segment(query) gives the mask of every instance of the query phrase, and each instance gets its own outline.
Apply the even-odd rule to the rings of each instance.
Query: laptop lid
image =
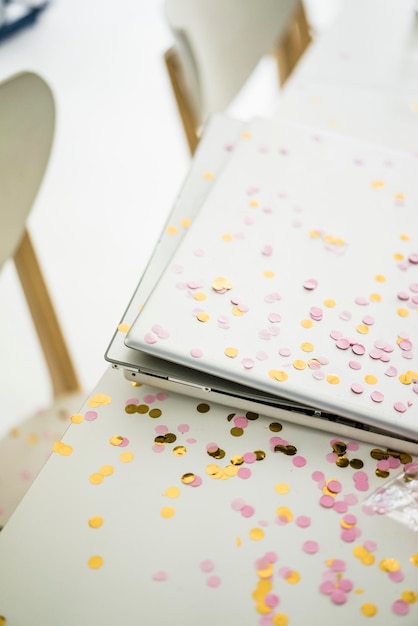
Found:
[[[239,143],[205,199],[198,214],[126,338],[127,345],[157,357],[275,396],[417,440],[416,400],[418,375],[414,348],[417,344],[418,230],[414,209],[418,195],[415,182],[416,156],[288,124],[259,120],[252,123],[245,140]]]

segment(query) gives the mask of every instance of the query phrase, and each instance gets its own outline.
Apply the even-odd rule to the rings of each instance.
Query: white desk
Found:
[[[417,533],[387,515],[372,515],[363,506],[366,498],[388,482],[376,474],[376,469],[390,480],[402,471],[406,456],[389,455],[384,464],[371,456],[372,446],[348,440],[333,453],[334,434],[311,431],[284,423],[281,431],[277,433],[268,418],[250,416],[213,405],[204,413],[197,402],[143,387],[132,387],[118,372],[108,369],[91,394],[22,503],[0,535],[0,613],[6,626],[69,626],[131,624],[159,625],[171,623],[189,626],[236,622],[247,626],[291,626],[317,622],[327,626],[369,623],[415,626],[418,620],[418,560]],[[365,85],[350,83],[347,88],[363,91]],[[388,88],[381,81],[379,77],[378,93]],[[290,87],[285,97],[291,104]]]
[[[347,452],[338,458],[332,451],[332,434],[309,431],[283,422],[280,433],[268,418],[248,416],[213,404],[203,413],[198,401],[160,394],[151,388],[132,387],[117,371],[108,369],[24,500],[0,535],[0,611],[9,626],[55,626],[133,624],[159,625],[173,623],[189,626],[236,622],[247,625],[306,624],[317,614],[323,626],[369,623],[367,616],[378,611],[371,623],[416,625],[418,617],[417,587],[418,579],[417,534],[385,515],[369,515],[362,510],[365,499],[385,482],[375,474],[379,461],[370,457],[371,446],[346,440]],[[279,443],[296,447],[294,456],[273,449]],[[392,456],[390,476],[395,478],[403,466]]]
[[[414,0],[352,0],[346,2],[331,26],[308,50],[285,85],[278,111],[280,117],[308,124],[316,128],[329,130],[402,149],[418,152],[418,17],[416,13]]]

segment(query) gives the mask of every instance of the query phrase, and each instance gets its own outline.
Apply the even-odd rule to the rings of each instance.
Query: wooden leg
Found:
[[[191,155],[193,155],[196,149],[199,139],[196,121],[187,96],[182,77],[180,64],[176,52],[174,48],[171,48],[165,53],[164,58],[180,115]]]
[[[42,348],[50,374],[54,395],[57,396],[68,393],[80,392],[81,390],[72,361],[59,324],[48,292],[41,271],[29,234],[26,230],[14,258],[15,264]]]
[[[309,27],[304,9],[303,4],[299,3],[293,19],[286,32],[279,42],[276,49],[276,57],[278,65],[280,85],[283,85],[292,72],[300,58],[311,41],[311,37]]]

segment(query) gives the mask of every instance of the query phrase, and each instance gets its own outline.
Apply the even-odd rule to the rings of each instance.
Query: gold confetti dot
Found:
[[[69,456],[73,451],[73,450],[72,446],[63,443],[58,441],[53,444],[53,452],[56,452],[62,456]]]
[[[404,201],[405,199],[405,197],[403,193],[396,193],[395,196],[395,200],[400,201]]]
[[[254,541],[259,541],[263,539],[264,537],[264,531],[260,528],[254,528],[249,531],[249,537]]]
[[[269,426],[269,430],[273,432],[279,432],[282,430],[283,426],[278,422],[271,422]]]
[[[70,419],[72,423],[77,424],[79,424],[84,421],[84,417],[83,415],[78,413],[79,414],[73,414]]]
[[[395,253],[393,256],[394,260],[397,261],[402,261],[404,259],[404,255],[400,253]]]
[[[378,382],[378,378],[374,375],[370,374],[366,374],[368,375],[365,375],[364,380],[367,384],[374,385]]]
[[[266,270],[263,272],[263,276],[266,278],[271,279],[275,277],[275,275],[274,271],[270,270]]]
[[[312,343],[308,342],[305,342],[301,344],[301,349],[305,352],[312,352],[314,349],[314,347]]]
[[[371,603],[364,603],[360,608],[362,614],[366,617],[372,617],[376,615],[377,613],[377,608],[375,604]]]
[[[287,522],[289,522],[293,521],[293,515],[291,511],[288,507],[282,506],[281,506],[276,509],[276,514],[278,517],[285,518]]]
[[[320,238],[321,235],[320,235],[319,231],[315,230],[313,230],[309,232],[309,235],[310,237],[315,239]]]
[[[384,187],[384,182],[380,180],[375,180],[377,181],[372,181],[371,185],[373,189],[378,189]]]
[[[275,626],[287,626],[289,623],[289,619],[287,615],[282,613],[277,613],[273,615],[272,620],[272,625]]]
[[[203,174],[203,178],[206,180],[212,180],[214,177],[214,173],[210,171],[205,171]]]
[[[290,571],[285,577],[286,582],[287,582],[290,584],[295,584],[299,583],[301,578],[300,574],[296,571]]]
[[[380,561],[379,566],[380,569],[386,572],[396,572],[400,570],[400,564],[398,560],[393,558],[387,558],[389,559],[384,559]]]
[[[238,437],[243,435],[244,431],[242,428],[236,427],[232,427],[230,431],[230,434],[235,437]]]
[[[27,440],[29,444],[33,446],[37,444],[39,442],[39,438],[37,434],[35,433],[31,433],[27,436]]]
[[[127,333],[130,329],[131,325],[126,323],[122,323],[118,325],[117,330],[122,333]]]
[[[250,139],[251,137],[251,133],[247,131],[243,131],[241,134],[241,137],[244,139]]]
[[[207,295],[203,292],[196,292],[193,297],[197,301],[204,301],[207,299]]]
[[[380,294],[376,293],[371,293],[373,294],[370,294],[369,298],[371,302],[378,303],[382,301],[382,297]]]
[[[224,233],[221,238],[222,238],[222,240],[228,243],[232,241],[233,240],[233,236],[232,235],[228,233]]]
[[[149,416],[154,419],[159,417],[162,415],[162,411],[160,409],[154,408],[156,409],[151,409],[149,412]]]
[[[193,482],[194,481],[196,477],[194,473],[186,473],[181,477],[181,481],[185,484],[189,484]]]
[[[409,558],[411,564],[416,567],[418,567],[418,553],[414,553],[416,554],[411,555],[410,560]]]
[[[189,228],[191,224],[191,220],[187,218],[183,218],[180,223],[183,228]]]
[[[402,233],[400,236],[401,241],[408,241],[410,240],[410,236],[408,234]]]
[[[361,334],[368,334],[369,332],[369,327],[365,324],[358,324],[356,328],[357,332]]]
[[[275,491],[278,493],[283,495],[289,493],[290,488],[288,484],[286,483],[277,483],[275,486]]]
[[[113,474],[114,470],[113,466],[109,465],[104,465],[100,468],[99,472],[102,476],[107,477]]]
[[[102,483],[104,478],[102,474],[98,473],[94,473],[90,475],[89,480],[91,484],[95,484],[96,485]]]
[[[93,569],[98,569],[102,567],[104,563],[104,559],[101,556],[95,555],[91,557],[90,557],[88,561],[88,566]]]
[[[187,452],[187,450],[185,446],[179,445],[181,446],[178,446],[174,447],[172,451],[174,455],[179,456],[179,457],[184,456]]]
[[[298,359],[293,362],[293,367],[298,370],[304,370],[306,367],[306,362]]]
[[[109,439],[109,443],[114,446],[120,446],[123,441],[123,437],[120,435],[114,435]]]
[[[220,277],[216,277],[212,283],[212,288],[216,291],[230,290],[233,286],[231,282],[226,278],[222,276],[218,276]]]
[[[171,225],[166,228],[166,230],[167,234],[172,235],[173,235],[177,234],[178,230],[176,226],[172,225]]]
[[[199,403],[196,408],[199,413],[205,413],[209,411],[210,409],[210,408],[209,404],[205,403]]]
[[[258,569],[257,572],[257,576],[262,579],[268,579],[272,578],[273,574],[273,565],[272,563],[262,569]],[[260,595],[262,599],[265,595],[265,593],[261,592]],[[272,584],[270,588],[268,591],[272,588]]]
[[[259,206],[259,202],[257,200],[253,199],[251,199],[248,204],[249,204],[250,207],[254,207],[255,208]]]
[[[407,308],[402,307],[397,310],[397,314],[401,317],[407,317],[409,316],[409,312]]]
[[[242,543],[242,539],[239,537],[237,537],[235,542],[237,547],[241,547]]]
[[[327,308],[334,308],[336,305],[336,301],[332,299],[325,299],[323,303]]]
[[[0,615],[0,626],[5,626],[7,622],[6,618],[4,616]]]
[[[285,382],[288,378],[288,376],[286,372],[280,370],[272,369],[268,373],[271,378],[280,382]]]
[[[134,459],[134,455],[132,452],[128,451],[125,451],[121,453],[119,457],[120,461],[124,463],[129,463]]]
[[[106,405],[111,403],[112,399],[111,397],[107,395],[102,393],[98,393],[92,398],[88,400],[88,406],[95,408]]]
[[[244,311],[238,306],[234,306],[231,310],[232,314],[237,317],[239,316],[243,316],[244,315]]]
[[[237,349],[233,347],[227,347],[224,351],[225,355],[230,358],[234,358],[238,356],[238,349]]]
[[[244,461],[243,457],[238,455],[233,455],[230,460],[231,464],[238,466],[242,465],[244,462]]]
[[[175,514],[175,510],[173,507],[167,506],[161,509],[160,513],[162,517],[167,519],[173,517]]]
[[[313,324],[313,321],[309,319],[303,319],[301,322],[301,326],[304,328],[312,328]]]
[[[417,602],[418,598],[418,594],[415,592],[411,590],[404,590],[401,594],[401,596],[402,600],[403,600],[409,604],[413,604]]]
[[[180,496],[180,490],[178,487],[172,486],[168,488],[167,488],[163,495],[169,498],[174,499]]]
[[[91,528],[96,528],[94,529],[101,527],[103,524],[103,518],[100,516],[92,516],[88,521],[88,523]]]
[[[375,276],[375,279],[376,281],[381,283],[386,282],[386,277],[383,275],[379,274]]]
[[[196,317],[198,321],[203,323],[209,321],[210,317],[208,313],[206,312],[199,312],[196,316]]]
[[[330,374],[326,376],[326,379],[329,384],[338,384],[340,383],[340,379],[337,375],[331,374]]]

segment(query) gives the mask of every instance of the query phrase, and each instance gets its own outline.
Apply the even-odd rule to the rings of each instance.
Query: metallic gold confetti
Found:
[[[270,377],[271,378],[280,382],[285,382],[288,378],[288,374],[285,372],[281,370],[271,369],[268,373]]]
[[[149,416],[154,419],[158,418],[162,415],[162,411],[160,409],[156,408],[149,410]]]
[[[122,333],[127,333],[130,329],[131,325],[126,323],[122,323],[118,325],[117,330]]]
[[[255,450],[254,453],[256,457],[256,461],[260,461],[265,459],[266,458],[266,454],[265,451],[261,450]]]
[[[400,564],[398,560],[393,558],[386,558],[388,559],[384,559],[379,562],[379,567],[382,571],[389,572],[396,572],[400,570]]]
[[[290,489],[289,485],[286,483],[277,483],[275,486],[275,491],[280,494],[283,495],[289,493]]]
[[[230,461],[232,465],[240,466],[241,465],[244,463],[244,460],[242,456],[237,455],[232,457],[231,457]]]
[[[199,413],[205,413],[209,411],[210,410],[210,406],[206,403],[200,403],[196,408]]]
[[[113,466],[109,465],[104,465],[100,468],[99,472],[102,476],[107,477],[113,474],[114,470]]]
[[[91,484],[93,484],[97,485],[102,483],[104,478],[102,474],[98,473],[94,473],[90,475],[89,480]]]
[[[273,432],[279,432],[282,430],[283,426],[278,422],[273,422],[269,424],[269,430]]]
[[[185,484],[189,484],[193,482],[195,480],[196,476],[194,473],[186,473],[181,477],[181,481]]]
[[[173,235],[177,234],[178,230],[176,226],[172,225],[169,225],[166,229],[167,234],[172,235]]]
[[[413,604],[417,602],[418,600],[418,594],[415,592],[411,590],[404,590],[401,594],[401,599],[408,603],[409,604]]]
[[[210,319],[210,315],[206,312],[205,312],[202,311],[197,313],[196,318],[199,322],[204,323],[208,322]]]
[[[173,517],[175,514],[175,510],[174,508],[169,506],[165,506],[160,510],[160,514],[162,517],[167,519]]]
[[[230,430],[230,434],[235,437],[239,437],[243,435],[244,434],[244,430],[241,428],[236,427],[232,427]]]
[[[185,446],[181,445],[179,446],[175,446],[172,451],[176,456],[184,456],[187,452],[187,450]]]
[[[78,414],[73,414],[70,418],[71,422],[75,424],[79,424],[83,422],[84,421],[84,417],[82,414],[76,413]]]
[[[310,319],[303,319],[301,322],[301,326],[304,328],[312,328],[313,326],[313,321]]]
[[[333,385],[338,384],[340,383],[340,379],[337,375],[331,374],[330,374],[326,376],[326,380],[328,383]]]
[[[172,486],[167,488],[163,495],[169,498],[174,499],[180,496],[180,490],[179,488],[175,486]]]

